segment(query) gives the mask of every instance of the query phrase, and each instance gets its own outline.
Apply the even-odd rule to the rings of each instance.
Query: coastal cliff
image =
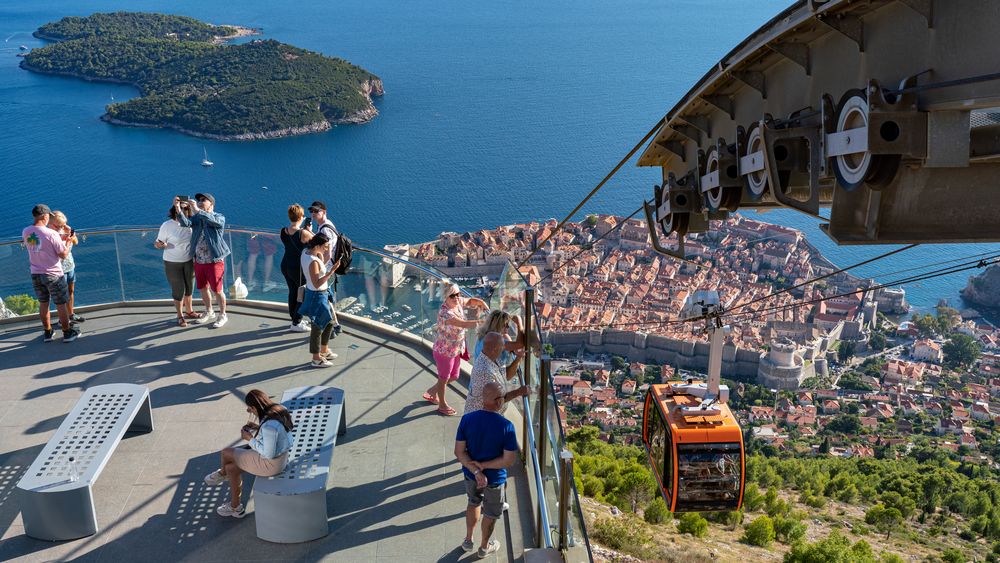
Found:
[[[968,303],[987,308],[1000,309],[1000,266],[994,264],[980,274],[970,277],[967,286],[960,291],[961,297]]]

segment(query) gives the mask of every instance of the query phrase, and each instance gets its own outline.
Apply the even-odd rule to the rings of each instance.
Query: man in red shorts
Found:
[[[212,194],[195,194],[194,203],[190,200],[182,203],[195,213],[189,218],[181,209],[181,203],[176,197],[174,202],[178,220],[182,226],[192,228],[190,251],[193,258],[196,286],[201,292],[206,311],[204,315],[193,322],[200,324],[214,321],[213,328],[220,328],[227,323],[226,300],[223,285],[225,267],[224,259],[232,252],[224,236],[225,216],[214,211],[215,200]],[[213,309],[213,295],[218,300],[220,313],[217,318]]]

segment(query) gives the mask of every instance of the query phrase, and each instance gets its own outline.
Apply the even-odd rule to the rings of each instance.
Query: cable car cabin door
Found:
[[[644,408],[642,440],[647,450],[649,461],[669,511],[674,512],[676,484],[676,478],[673,460],[676,455],[670,429],[666,421],[662,406],[656,397],[652,385],[647,392]]]

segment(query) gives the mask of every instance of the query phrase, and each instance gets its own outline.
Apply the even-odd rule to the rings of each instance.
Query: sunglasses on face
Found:
[[[456,293],[448,296],[449,299],[456,298],[460,297],[460,294]]]

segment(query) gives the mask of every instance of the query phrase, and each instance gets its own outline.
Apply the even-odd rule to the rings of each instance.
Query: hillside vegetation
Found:
[[[106,120],[124,124],[174,128],[189,133],[226,139],[266,138],[327,129],[331,124],[367,121],[377,113],[369,95],[382,93],[381,82],[376,76],[344,60],[329,57],[272,40],[235,45],[219,45],[217,39],[235,34],[235,27],[212,26],[187,17],[119,12],[112,14],[97,14],[84,18],[68,18],[40,27],[36,35],[60,41],[30,53],[21,64],[27,70],[134,84],[143,96],[107,106]]]
[[[583,495],[621,510],[614,516],[596,504],[584,502],[592,541],[644,560],[698,560],[811,562],[815,563],[847,561],[888,562],[914,558],[923,561],[999,560],[1000,546],[1000,482],[989,467],[961,462],[939,449],[918,447],[904,453],[890,448],[880,452],[881,459],[835,458],[783,454],[779,457],[761,455],[750,441],[743,509],[737,512],[673,515],[666,512],[647,462],[645,451],[634,446],[608,444],[600,439],[597,427],[587,426],[571,432],[566,439],[578,457],[575,466],[577,488]]]

